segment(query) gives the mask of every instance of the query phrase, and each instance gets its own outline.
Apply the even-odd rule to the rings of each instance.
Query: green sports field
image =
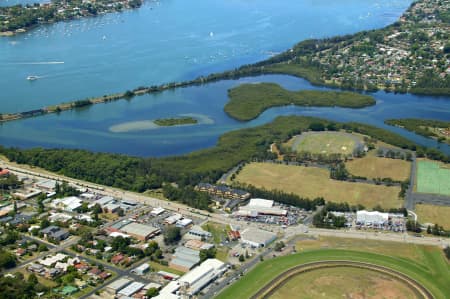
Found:
[[[422,259],[419,261],[393,255],[385,255],[366,252],[334,249],[323,249],[306,251],[273,259],[266,260],[260,263],[251,271],[234,284],[227,288],[215,298],[222,299],[249,298],[278,275],[284,272],[291,267],[310,262],[329,260],[346,260],[367,262],[378,265],[385,266],[398,271],[416,280],[429,290],[433,294],[436,299],[445,299],[450,292],[450,264],[446,261],[441,249],[434,247],[419,246],[411,245],[416,247],[420,252]]]
[[[361,142],[357,136],[351,134],[340,132],[306,132],[298,136],[296,136],[292,142],[292,149],[297,152],[308,152],[316,154],[326,154],[324,155],[334,154],[351,155],[356,146],[361,144]]]
[[[425,161],[421,160],[423,161],[418,161],[417,180],[417,192],[426,193],[430,193],[446,195],[450,195],[450,168],[446,168],[438,162],[429,161]]]

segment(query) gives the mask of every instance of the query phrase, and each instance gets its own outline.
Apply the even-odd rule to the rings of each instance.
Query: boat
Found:
[[[30,75],[32,76],[29,76],[25,79],[32,81],[39,79],[39,78],[40,77],[36,76]]]

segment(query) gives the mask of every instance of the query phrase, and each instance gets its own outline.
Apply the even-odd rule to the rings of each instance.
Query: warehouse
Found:
[[[245,206],[240,207],[237,215],[241,216],[250,217],[256,217],[260,215],[286,216],[288,211],[274,206],[274,200],[268,200],[257,198],[252,198],[249,203]]]
[[[127,286],[123,289],[118,292],[118,295],[127,296],[129,297],[143,289],[144,285],[143,283],[138,282],[134,282]]]
[[[276,239],[276,234],[271,232],[258,229],[254,228],[248,228],[241,232],[240,233],[242,242],[249,245],[253,247],[264,247]]]
[[[199,251],[198,251],[184,247],[178,247],[175,251],[173,258],[169,264],[170,267],[181,271],[186,272],[193,268],[193,267],[199,263],[200,259],[199,255]]]
[[[129,235],[130,235],[135,238],[142,241],[145,241],[154,236],[160,233],[160,229],[153,227],[153,226],[132,222],[120,228],[120,231]]]
[[[114,295],[118,293],[120,290],[124,288],[131,283],[131,280],[127,278],[120,278],[106,286],[106,291]]]
[[[131,273],[133,273],[137,275],[143,275],[147,272],[148,272],[150,268],[149,264],[145,263],[141,265],[132,270],[131,269]]]
[[[364,210],[360,210],[362,211],[357,211],[357,218],[356,220],[357,224],[368,225],[383,225],[388,222],[389,217],[389,213],[382,213],[377,211],[373,211],[371,212]]]

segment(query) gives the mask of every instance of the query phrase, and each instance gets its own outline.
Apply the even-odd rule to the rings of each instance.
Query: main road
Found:
[[[228,217],[228,214],[213,213],[209,213],[191,208],[183,204],[146,196],[142,194],[101,185],[67,177],[62,175],[51,173],[45,170],[30,167],[26,165],[20,165],[3,160],[0,160],[0,167],[7,168],[11,171],[23,174],[40,179],[44,178],[67,182],[95,190],[99,193],[106,195],[131,199],[141,203],[155,207],[162,207],[172,211],[181,213],[187,216],[202,217],[207,220],[227,225],[251,226],[279,233],[283,233],[287,237],[292,237],[299,234],[305,234],[316,236],[329,236],[345,238],[352,238],[370,240],[387,241],[407,243],[423,245],[443,246],[450,246],[450,239],[446,238],[432,237],[418,237],[404,233],[378,232],[373,232],[350,230],[334,230],[310,228],[301,224],[284,229],[278,226],[261,223],[249,222],[244,222]]]

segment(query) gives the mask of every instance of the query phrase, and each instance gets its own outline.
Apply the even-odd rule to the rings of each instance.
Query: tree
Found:
[[[200,250],[199,257],[200,255],[200,263],[206,260],[207,259],[211,258],[215,258],[217,251],[215,247],[212,247],[208,249],[204,249]]]
[[[282,249],[286,246],[285,245],[283,241],[279,241],[281,242],[276,242],[274,246],[274,250],[279,252],[283,250]]]
[[[154,288],[151,288],[147,290],[146,295],[149,298],[155,297],[159,295],[159,293],[158,289]]]
[[[239,261],[242,262],[246,261],[245,260],[245,258],[243,254],[242,253],[239,257]]]
[[[44,244],[41,243],[38,248],[38,250],[39,252],[48,251],[48,247]]]
[[[16,266],[16,260],[14,256],[10,253],[6,251],[0,251],[0,269],[3,268],[7,269],[12,268]]]
[[[34,285],[38,284],[38,279],[34,273],[33,273],[31,274],[30,274],[27,280],[28,283],[32,285]]]
[[[444,250],[444,252],[448,260],[449,259],[450,261],[450,246],[447,246]]]
[[[164,233],[164,242],[169,245],[170,244],[176,244],[181,238],[181,232],[180,228],[173,226],[171,226],[167,228]]]

